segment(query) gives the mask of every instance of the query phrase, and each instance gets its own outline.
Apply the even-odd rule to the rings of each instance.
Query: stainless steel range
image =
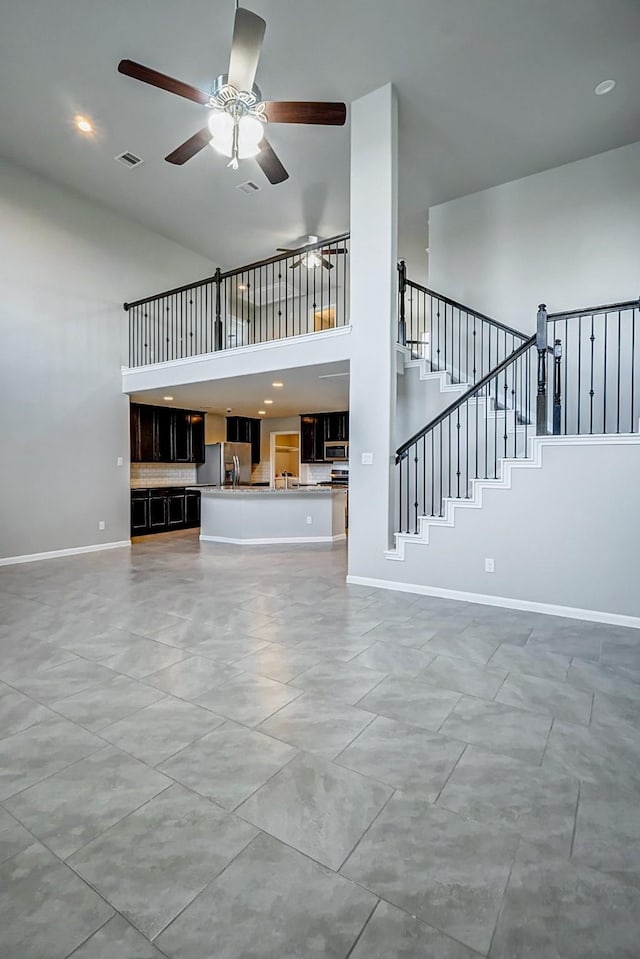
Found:
[[[321,482],[317,485],[331,487],[348,488],[349,480],[349,469],[344,469],[335,468],[331,470],[330,480]]]

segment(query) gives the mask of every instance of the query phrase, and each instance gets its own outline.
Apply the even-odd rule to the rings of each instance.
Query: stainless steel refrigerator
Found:
[[[246,486],[251,485],[251,476],[252,464],[250,443],[242,443],[224,442],[205,446],[205,462],[197,466],[197,483],[219,486],[231,486],[235,485]]]

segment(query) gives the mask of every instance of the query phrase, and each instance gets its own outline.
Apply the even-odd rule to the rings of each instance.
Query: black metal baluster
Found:
[[[620,433],[620,390],[621,378],[620,374],[621,370],[621,311],[618,309],[618,336],[617,359],[617,403],[616,426],[616,433]]]
[[[434,498],[435,494],[435,470],[434,449],[435,431],[431,429],[431,517],[435,516]]]
[[[631,333],[631,411],[630,432],[635,432],[634,427],[634,412],[635,390],[635,326],[636,310],[633,306],[631,313],[632,332]]]
[[[419,462],[418,453],[418,445],[416,441],[414,445],[414,523],[414,532],[417,532],[418,520],[418,460]]]
[[[607,433],[606,409],[607,397],[607,345],[608,323],[608,313],[604,312],[603,354],[603,433]]]
[[[460,431],[461,427],[460,420],[460,409],[458,406],[457,413],[456,435],[457,453],[456,475],[457,481],[457,498],[460,498],[460,478],[461,474],[460,465]]]
[[[589,433],[593,435],[593,409],[594,387],[594,345],[595,341],[594,326],[594,315],[591,313],[591,333],[590,337],[591,345],[591,358],[590,381],[590,422]]]

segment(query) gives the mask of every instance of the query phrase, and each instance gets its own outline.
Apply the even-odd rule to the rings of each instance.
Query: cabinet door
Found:
[[[309,415],[301,416],[301,462],[308,464],[315,462],[315,457],[316,443],[315,439],[316,425],[316,417]]]
[[[191,426],[190,415],[187,411],[175,410],[173,413],[173,444],[174,462],[191,462]]]
[[[138,419],[138,432],[137,449],[139,456],[138,462],[154,462],[156,451],[156,423],[155,410],[152,406],[139,405],[137,417]]]
[[[325,462],[324,453],[324,445],[326,438],[326,418],[323,414],[315,417],[314,434],[314,461],[320,463]]]
[[[183,489],[179,491],[171,493],[167,498],[167,526],[172,527],[183,526],[185,522],[185,493]]]
[[[203,463],[205,459],[205,441],[204,414],[200,413],[190,413],[191,437],[191,462],[198,463]]]
[[[130,404],[130,458],[131,462],[141,462],[140,439],[140,421],[139,406],[135,404]]]
[[[173,461],[173,411],[169,408],[159,407],[155,409],[155,422],[154,426],[155,436],[154,461],[168,463]]]
[[[131,501],[131,535],[143,535],[148,532],[148,495],[145,491],[144,495],[132,494]]]
[[[326,414],[326,440],[329,442],[339,442],[348,440],[348,412],[338,412],[334,413]]]
[[[196,492],[187,492],[185,496],[185,524],[190,527],[196,527],[200,525],[200,494]]]
[[[149,497],[149,527],[150,531],[157,532],[167,528],[167,496],[164,494],[151,494]]]
[[[261,420],[257,419],[249,419],[250,433],[250,441],[252,450],[252,464],[256,464],[260,463],[261,457]]]
[[[227,442],[237,442],[241,441],[239,435],[239,417],[226,417],[226,438]]]

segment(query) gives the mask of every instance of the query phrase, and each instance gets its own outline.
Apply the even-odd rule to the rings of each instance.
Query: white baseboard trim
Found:
[[[28,563],[80,554],[126,547],[131,547],[131,540],[125,540],[101,544],[96,544],[85,546],[43,552],[10,557],[0,558],[0,566],[4,566]]]
[[[346,534],[342,533],[334,536],[318,537],[290,537],[256,538],[245,539],[214,536],[200,535],[199,540],[207,542],[214,542],[237,545],[266,545],[295,544],[302,545],[306,544],[331,543],[342,541],[346,539]]]
[[[542,614],[640,629],[640,617],[538,602],[462,591],[445,588],[406,583],[359,576],[347,575],[346,580],[347,584],[367,586],[390,590],[444,598],[460,601],[533,612]]]

